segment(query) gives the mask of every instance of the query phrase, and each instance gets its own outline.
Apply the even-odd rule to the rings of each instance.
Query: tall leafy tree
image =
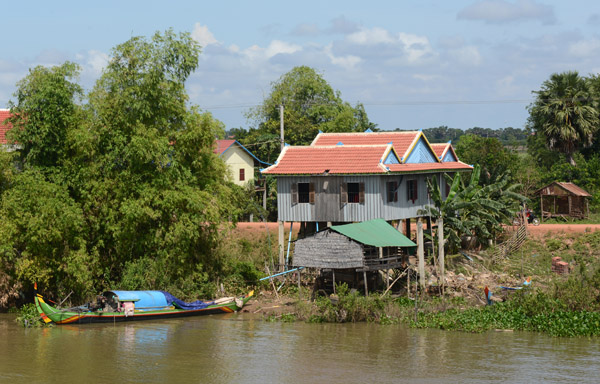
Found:
[[[594,106],[590,93],[589,83],[575,71],[551,74],[550,79],[546,80],[539,91],[534,91],[537,99],[529,107],[530,116],[529,122],[536,133],[544,136],[546,143],[549,148],[563,153],[571,165],[577,165],[572,155],[581,148],[590,146],[597,131],[600,123],[598,111]]]
[[[67,137],[70,131],[77,127],[81,120],[79,103],[83,94],[82,89],[75,81],[79,74],[79,65],[67,62],[61,65],[49,68],[39,66],[31,69],[26,77],[17,83],[16,102],[9,102],[12,117],[9,119],[14,128],[9,133],[9,139],[17,143],[21,160],[26,167],[36,167],[48,170],[52,167],[59,165],[65,156]]]
[[[88,292],[110,287],[167,289],[176,294],[210,296],[213,285],[209,281],[222,268],[220,242],[224,228],[246,209],[244,197],[227,181],[225,165],[213,152],[215,137],[224,135],[224,126],[210,114],[190,105],[184,83],[197,66],[200,48],[189,34],[167,31],[148,38],[135,37],[115,48],[109,63],[82,107],[77,101],[82,89],[71,80],[78,68],[68,63],[54,68],[36,68],[18,85],[17,102],[13,105],[15,138],[21,146],[25,172],[12,167],[10,156],[0,156],[0,269],[23,282],[44,282],[48,290],[59,294],[72,289],[79,299]]]
[[[377,126],[370,122],[362,104],[358,104],[354,107],[342,100],[340,92],[333,89],[322,76],[315,69],[305,66],[299,66],[294,68],[272,84],[270,93],[259,106],[249,111],[247,116],[254,126],[244,139],[244,143],[255,143],[263,141],[276,142],[280,131],[280,105],[284,105],[285,142],[294,145],[308,145],[320,131],[327,132],[345,132],[364,131],[369,128],[373,129]],[[267,161],[277,157],[270,153],[264,153],[259,150],[257,154],[263,160]]]
[[[479,164],[482,171],[480,181],[483,184],[495,182],[500,176],[508,173],[513,174],[517,167],[518,163],[518,156],[512,151],[504,147],[498,138],[492,137],[483,137],[472,134],[462,135],[456,147],[456,151],[459,158],[468,164]]]

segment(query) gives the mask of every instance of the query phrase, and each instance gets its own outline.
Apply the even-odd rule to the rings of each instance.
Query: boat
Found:
[[[242,297],[229,297],[207,302],[203,301],[196,301],[192,303],[187,303],[178,299],[167,292],[161,291],[123,291],[117,290],[107,291],[97,297],[95,302],[75,307],[62,309],[57,306],[49,305],[35,287],[35,305],[44,323],[70,324],[110,323],[157,319],[165,319],[192,316],[231,313],[241,310],[253,295],[253,291]]]

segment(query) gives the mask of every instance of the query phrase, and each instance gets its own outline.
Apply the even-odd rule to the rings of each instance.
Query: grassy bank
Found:
[[[531,287],[517,291],[502,291],[497,287],[490,287],[503,301],[486,307],[479,298],[479,302],[458,286],[449,286],[444,297],[419,295],[416,302],[405,295],[394,298],[377,294],[366,297],[344,285],[338,286],[336,295],[329,297],[319,296],[313,303],[297,299],[289,311],[267,316],[270,321],[343,322],[367,321],[382,324],[402,323],[417,328],[433,328],[469,332],[481,332],[498,329],[542,332],[556,336],[600,336],[600,232],[576,234],[552,234],[540,239],[529,239],[520,250],[505,258],[494,261],[483,251],[473,262],[460,257],[449,257],[448,273],[458,273],[466,279],[474,278],[470,286],[476,291],[484,288],[476,277],[490,274],[500,278],[500,282],[512,275],[514,282],[531,275],[533,283]],[[551,270],[551,259],[558,256],[570,264],[569,275],[558,275]]]

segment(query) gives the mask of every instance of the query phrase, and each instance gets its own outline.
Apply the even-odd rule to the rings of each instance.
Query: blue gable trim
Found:
[[[454,162],[458,161],[454,155],[453,154],[451,150],[448,150],[446,154],[442,160],[444,162]]]
[[[415,164],[419,163],[437,163],[438,161],[435,155],[427,144],[423,136],[421,136],[412,150],[404,162],[405,163],[411,163]]]
[[[257,161],[262,164],[269,165],[274,165],[260,160],[253,154],[240,143],[236,140],[220,154],[219,157],[222,157],[225,152],[235,144],[236,144],[242,148],[245,151],[253,158]]]
[[[391,150],[387,156],[384,161],[384,164],[400,164],[400,162],[393,150]]]

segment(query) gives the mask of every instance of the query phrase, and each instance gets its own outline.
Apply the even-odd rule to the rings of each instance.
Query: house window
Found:
[[[396,181],[390,181],[392,182],[387,182],[387,201],[390,202],[397,202],[398,200],[398,182]]]
[[[364,190],[364,183],[359,183],[353,182],[355,183],[342,183],[341,194],[341,204],[350,203],[355,203],[364,204],[365,195]]]
[[[307,203],[314,204],[315,200],[315,196],[314,183],[309,183],[303,182],[305,183],[293,183],[291,187],[292,203],[293,204],[303,203]]]
[[[410,199],[413,203],[417,200],[418,196],[418,190],[417,188],[418,184],[416,179],[411,179],[413,180],[407,180],[407,195],[409,201]]]
[[[241,168],[239,171],[239,181],[245,181],[245,169]]]
[[[298,202],[301,203],[309,203],[310,199],[310,183],[298,183]]]

